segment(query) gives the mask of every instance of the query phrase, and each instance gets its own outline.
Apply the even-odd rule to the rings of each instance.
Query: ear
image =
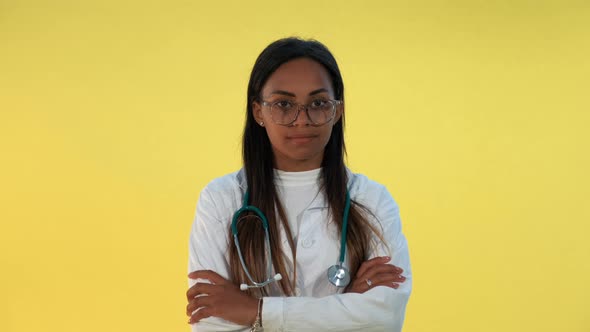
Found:
[[[336,108],[336,113],[334,119],[333,125],[335,125],[340,119],[344,111],[344,103],[340,103]]]
[[[262,108],[259,102],[255,101],[253,103],[252,101],[252,106],[253,116],[256,121],[258,124],[263,123],[264,119],[263,120]]]

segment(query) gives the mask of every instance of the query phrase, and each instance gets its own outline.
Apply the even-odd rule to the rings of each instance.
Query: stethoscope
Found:
[[[279,272],[272,277],[272,258],[271,251],[268,228],[268,222],[266,217],[262,211],[256,207],[248,204],[249,198],[249,192],[247,191],[244,196],[243,202],[243,206],[234,213],[232,220],[231,228],[235,244],[241,264],[247,277],[252,284],[241,283],[240,288],[243,292],[250,288],[259,288],[264,287],[273,282],[281,280],[282,276]],[[237,225],[240,220],[239,216],[245,212],[253,212],[257,217],[261,219],[265,233],[265,246],[267,261],[267,279],[262,282],[256,282],[251,275],[246,265],[242,255],[238,238],[238,234]],[[350,207],[350,198],[348,190],[346,196],[341,237],[339,262],[328,269],[327,274],[328,280],[334,285],[338,287],[346,287],[350,282],[350,272],[344,265],[344,261],[346,249],[346,239],[348,218]]]

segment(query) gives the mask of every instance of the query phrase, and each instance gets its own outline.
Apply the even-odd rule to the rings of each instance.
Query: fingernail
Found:
[[[395,283],[393,283],[393,288],[398,289],[399,288],[399,284]]]
[[[389,256],[384,256],[380,257],[384,260],[388,260],[387,261],[391,259]]]

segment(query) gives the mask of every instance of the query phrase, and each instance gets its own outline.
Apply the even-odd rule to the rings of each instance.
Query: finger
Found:
[[[372,278],[379,274],[388,274],[394,276],[401,276],[401,272],[398,271],[401,270],[392,265],[388,264],[384,264],[376,266],[366,272],[362,277],[363,278]]]
[[[375,275],[367,280],[371,280],[371,288],[376,286],[376,285],[396,283],[401,283],[405,281],[406,279],[404,276],[391,274],[389,273],[382,273]]]
[[[190,301],[187,305],[186,310],[186,314],[187,316],[191,316],[196,309],[203,307],[209,307],[211,306],[213,301],[211,297],[209,296],[198,296]]]
[[[391,282],[382,282],[384,283],[372,284],[372,285],[369,289],[372,289],[379,286],[383,286],[391,288],[398,289],[400,285],[399,283]],[[366,290],[368,291],[368,289]]]
[[[366,292],[371,289],[379,285],[387,285],[391,286],[393,282],[381,282],[381,280],[373,281],[375,280],[369,279],[361,279],[363,280],[358,280],[354,281],[352,285],[348,290],[347,292],[352,292],[361,294]]]
[[[215,272],[210,270],[197,270],[199,271],[194,271],[188,274],[188,277],[192,279],[205,279],[215,284],[223,284],[228,282],[228,281]]]
[[[399,276],[401,272],[398,271],[401,270],[392,265],[388,264],[379,264],[381,265],[374,266],[368,270],[362,275],[358,275],[359,280],[360,279],[370,279],[379,274],[388,274],[396,276]]]
[[[365,273],[371,267],[379,264],[383,264],[389,261],[391,258],[387,256],[379,256],[368,260],[362,263],[356,275],[359,276]]]
[[[198,310],[195,314],[191,316],[188,322],[189,324],[193,324],[198,322],[203,319],[212,316],[212,312],[210,308],[208,307],[202,307],[202,308]]]
[[[197,283],[190,288],[189,288],[186,294],[187,298],[189,302],[198,295],[204,294],[208,295],[213,294],[215,294],[218,286],[212,284],[204,283]]]
[[[357,273],[357,275],[359,275],[363,274],[369,269],[373,266],[386,263],[390,260],[390,257],[386,256],[378,256],[363,262]]]

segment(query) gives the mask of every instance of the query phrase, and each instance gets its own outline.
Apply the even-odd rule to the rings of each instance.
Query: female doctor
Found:
[[[328,49],[318,41],[287,38],[272,42],[259,56],[254,65],[248,85],[246,122],[243,137],[243,169],[213,180],[201,192],[189,241],[189,286],[186,311],[192,331],[401,331],[411,287],[411,273],[407,243],[401,229],[398,206],[385,187],[360,174],[353,173],[344,165],[344,86],[337,63]]]

